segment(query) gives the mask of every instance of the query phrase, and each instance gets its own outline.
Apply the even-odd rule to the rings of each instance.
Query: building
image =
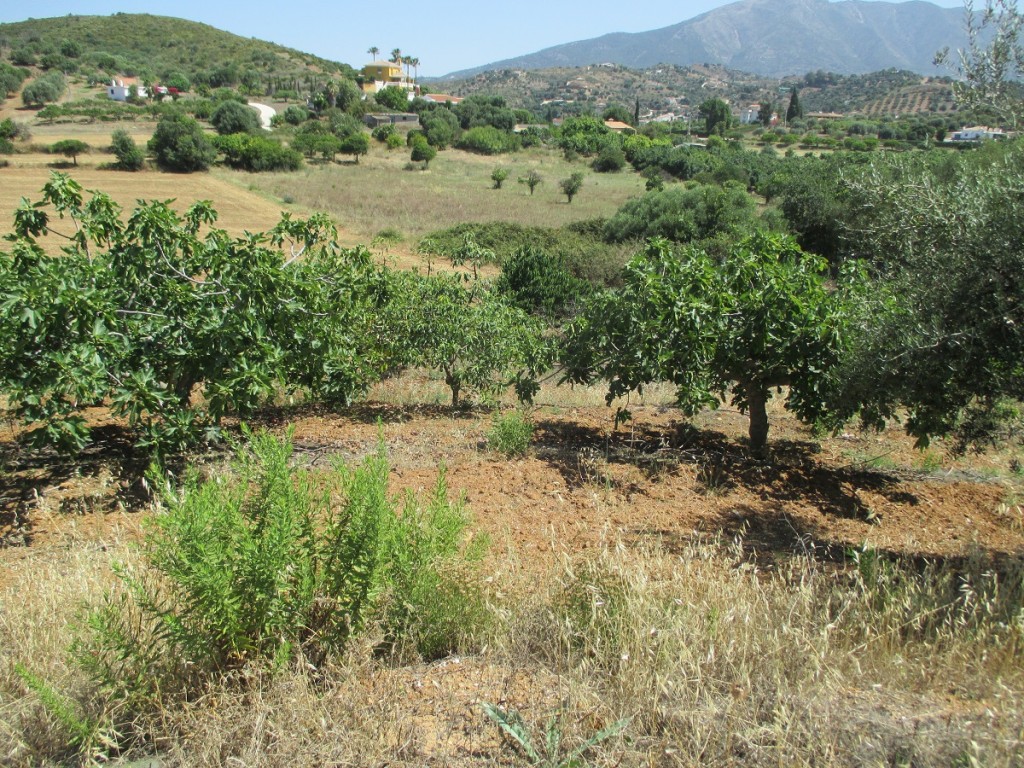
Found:
[[[413,113],[377,113],[364,115],[363,122],[372,129],[382,125],[398,125],[415,126],[419,119],[417,114]]]
[[[135,95],[141,98],[148,98],[148,92],[146,88],[140,85],[137,78],[126,78],[113,78],[107,88],[107,93],[109,98],[116,101],[126,101],[132,93],[132,89],[135,89]]]
[[[630,125],[621,121],[611,120],[605,120],[604,125],[611,131],[615,133],[635,133],[635,129]]]
[[[378,60],[365,65],[360,72],[362,79],[362,91],[369,94],[376,93],[389,86],[403,88],[412,93],[417,90],[415,83],[404,74],[400,62]]]
[[[429,93],[423,95],[422,98],[427,101],[438,104],[445,104],[449,103],[453,105],[459,104],[463,99],[462,97],[458,97],[446,94],[437,94]]]
[[[1003,140],[1007,138],[1006,133],[1000,129],[983,126],[975,126],[971,127],[965,127],[960,130],[955,132],[949,137],[948,141],[953,142],[980,142],[984,140]]]

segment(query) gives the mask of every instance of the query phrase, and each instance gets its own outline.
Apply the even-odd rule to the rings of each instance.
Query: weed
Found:
[[[496,415],[493,420],[491,429],[487,433],[488,446],[493,450],[509,458],[521,457],[527,454],[533,436],[534,426],[531,417],[520,409],[503,414]]]
[[[583,756],[586,752],[598,744],[622,732],[628,724],[628,719],[619,720],[592,735],[580,745],[567,754],[562,754],[562,732],[557,717],[551,717],[546,727],[543,751],[539,750],[534,744],[528,728],[518,712],[511,710],[505,710],[484,701],[482,707],[486,715],[499,726],[504,733],[522,750],[532,766],[536,768],[573,768],[584,765]]]
[[[202,481],[194,471],[179,492],[159,478],[165,510],[156,516],[143,548],[144,562],[140,568],[119,567],[121,585],[90,618],[91,635],[77,647],[77,656],[111,700],[127,701],[132,709],[162,706],[161,693],[174,690],[187,694],[199,690],[211,680],[255,664],[277,670],[298,658],[318,669],[369,624],[381,627],[381,647],[433,658],[455,648],[488,618],[481,591],[472,575],[482,545],[464,542],[463,532],[468,522],[461,503],[450,502],[443,471],[425,506],[410,494],[400,508],[387,494],[388,462],[382,448],[353,470],[339,463],[332,471],[316,474],[290,467],[291,441],[257,433],[237,456],[231,474]]]

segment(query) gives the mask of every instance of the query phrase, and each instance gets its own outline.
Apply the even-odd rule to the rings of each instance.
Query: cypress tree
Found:
[[[792,86],[790,94],[790,100],[786,115],[787,123],[797,118],[803,117],[803,109],[800,103],[799,98],[798,90],[796,86]]]

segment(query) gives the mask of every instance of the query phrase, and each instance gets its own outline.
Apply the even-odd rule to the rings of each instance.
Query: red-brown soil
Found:
[[[396,406],[373,401],[337,414],[309,407],[266,412],[261,423],[276,431],[292,424],[298,462],[326,466],[335,455],[356,461],[384,441],[391,457],[394,490],[424,490],[435,484],[439,465],[445,465],[452,494],[463,493],[476,526],[490,535],[494,557],[541,565],[559,553],[578,554],[603,545],[657,543],[671,549],[694,537],[739,537],[764,566],[788,553],[808,553],[833,560],[860,546],[917,557],[958,557],[978,547],[995,556],[1024,552],[1024,527],[1016,500],[1017,482],[1004,453],[953,459],[936,448],[923,455],[895,427],[881,435],[851,434],[818,440],[780,409],[774,414],[769,461],[749,459],[742,442],[746,419],[732,411],[709,412],[689,422],[672,408],[652,405],[630,406],[635,420],[613,430],[612,410],[601,406],[541,406],[534,413],[535,433],[528,457],[509,460],[487,448],[490,411],[453,412],[445,406]],[[8,465],[0,489],[0,558],[21,558],[84,539],[102,547],[105,539],[136,529],[145,504],[145,457],[132,451],[124,434],[111,424],[99,430],[105,440],[75,460],[19,453],[9,426],[0,437]]]

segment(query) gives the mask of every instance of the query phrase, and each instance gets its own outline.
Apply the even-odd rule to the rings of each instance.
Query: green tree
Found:
[[[74,139],[61,140],[49,146],[49,152],[52,154],[59,154],[72,159],[74,165],[77,166],[77,156],[89,152],[90,148],[88,144],[80,140]]]
[[[810,422],[825,414],[828,405],[821,391],[821,377],[835,366],[843,350],[845,292],[830,286],[827,262],[802,252],[792,239],[779,235],[755,234],[734,248],[722,263],[697,248],[674,249],[666,240],[655,240],[626,266],[621,290],[597,295],[568,330],[562,358],[567,380],[579,383],[608,382],[607,402],[661,380],[675,385],[677,403],[687,415],[724,401],[731,394],[731,403],[749,416],[749,443],[754,455],[765,455],[769,427],[766,406],[773,389],[787,387],[786,407],[802,419]]]
[[[217,213],[203,201],[178,214],[165,202],[144,203],[125,216],[109,196],[97,193],[86,202],[79,184],[64,174],[53,174],[38,205],[26,201],[16,210],[10,253],[0,254],[0,389],[14,414],[26,425],[30,442],[80,450],[91,434],[83,410],[102,399],[135,430],[138,442],[162,453],[216,437],[225,415],[245,415],[282,392],[301,390],[314,401],[347,403],[379,375],[384,359],[374,320],[384,299],[383,284],[367,250],[341,251],[335,244],[336,232],[323,214],[302,222],[286,216],[272,231],[234,238],[214,226]],[[47,247],[48,236],[61,237],[61,253]]]
[[[158,123],[153,136],[148,143],[148,148],[162,169],[180,172],[193,172],[207,169],[216,158],[216,151],[199,124],[196,120],[182,113],[174,112],[163,117]]]
[[[600,150],[603,140],[610,132],[603,121],[591,115],[584,115],[565,119],[558,132],[558,139],[559,147],[564,150],[587,156],[595,154]]]
[[[731,112],[727,103],[720,99],[708,99],[701,103],[698,109],[698,115],[705,123],[705,132],[708,136],[724,134],[731,127],[732,119]]]
[[[436,148],[430,146],[425,137],[421,135],[414,138],[411,147],[411,160],[414,162],[422,162],[425,170],[429,165],[430,161],[436,157],[437,152]]]
[[[1003,399],[1024,400],[1024,312],[1021,298],[1024,294],[1024,148],[1018,141],[953,156],[889,154],[843,176],[850,193],[842,230],[853,254],[870,261],[878,276],[861,302],[854,326],[859,329],[846,364],[834,382],[834,396],[841,404],[843,418],[859,413],[870,426],[880,426],[888,419],[903,418],[906,430],[921,443],[997,413]]]
[[[965,0],[965,13],[968,48],[958,50],[954,56],[947,47],[936,54],[936,65],[951,65],[959,77],[953,83],[954,94],[962,109],[992,109],[1013,128],[1017,128],[1024,113],[1024,102],[1019,81],[1024,74],[1024,15],[1019,11],[1017,0],[984,0],[982,11],[976,12],[973,0]]]
[[[532,169],[525,176],[518,179],[518,183],[524,184],[528,187],[531,196],[533,195],[536,187],[543,182],[543,177],[537,170]]]
[[[775,112],[775,105],[770,101],[762,101],[759,106],[759,109],[757,117],[758,123],[765,128],[770,127],[772,118]]]
[[[562,191],[567,197],[567,201],[570,205],[572,201],[582,188],[583,184],[584,176],[582,172],[574,172],[568,178],[560,180],[559,185]]]
[[[602,120],[607,121],[611,120],[621,122],[630,125],[636,125],[633,118],[628,109],[624,106],[620,104],[610,104],[603,112],[601,116]]]
[[[295,135],[290,144],[291,148],[310,158],[319,155],[323,160],[332,161],[341,150],[342,140],[330,133],[325,132],[301,131]]]
[[[548,365],[548,348],[543,338],[544,325],[521,310],[510,305],[497,295],[489,293],[477,294],[476,286],[467,289],[458,274],[427,277],[405,274],[398,276],[394,299],[389,305],[386,325],[397,346],[396,358],[405,364],[421,366],[439,371],[451,391],[453,409],[461,406],[465,394],[472,393],[493,398],[510,386],[515,386],[522,396],[532,395],[536,374]]]
[[[790,94],[790,98],[786,114],[786,122],[790,123],[795,120],[803,117],[804,113],[799,97],[799,89],[794,85],[791,89]]]
[[[342,139],[338,150],[343,154],[347,154],[353,156],[355,163],[359,164],[359,156],[369,154],[370,138],[367,133],[360,131],[360,132],[351,134]]]
[[[145,154],[136,144],[130,135],[121,128],[112,133],[111,148],[117,160],[117,167],[123,170],[132,171],[141,170],[145,162]]]
[[[508,177],[509,173],[508,169],[499,166],[494,168],[490,176],[494,189],[501,189],[504,182]]]
[[[227,135],[239,133],[256,133],[261,130],[261,124],[259,116],[255,110],[245,104],[232,100],[226,100],[215,109],[210,119],[211,123],[219,135]]]
[[[27,106],[41,106],[58,101],[63,95],[67,87],[65,77],[59,72],[51,72],[32,81],[22,89],[22,101]]]
[[[616,134],[611,134],[602,140],[597,156],[592,165],[595,171],[604,173],[621,171],[626,165],[626,160],[621,137]]]
[[[405,112],[409,110],[409,96],[408,91],[403,88],[396,86],[388,86],[375,93],[374,98],[378,104],[388,110],[398,112]]]

